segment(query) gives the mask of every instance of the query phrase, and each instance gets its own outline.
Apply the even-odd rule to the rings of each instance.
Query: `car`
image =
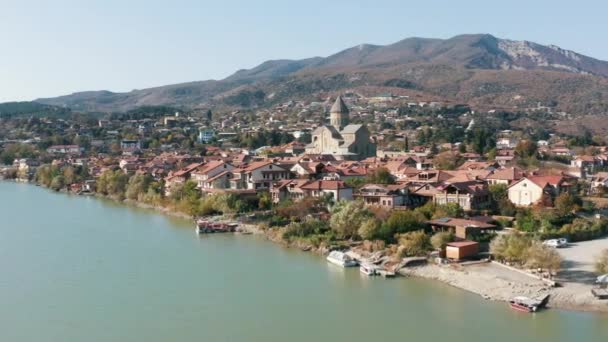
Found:
[[[563,238],[558,238],[560,239],[551,239],[543,241],[543,245],[550,247],[557,248],[561,248],[567,246],[568,242],[567,239]]]

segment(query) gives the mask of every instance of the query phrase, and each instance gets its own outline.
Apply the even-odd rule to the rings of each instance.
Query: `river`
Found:
[[[32,185],[0,182],[0,341],[7,341],[276,341],[441,341],[608,341],[608,315],[552,310],[531,315],[512,311],[503,303],[488,302],[475,295],[432,281],[408,278],[388,279],[362,277],[356,269],[344,270],[327,264],[323,258],[297,250],[283,248],[256,236],[225,235],[197,236],[190,222],[171,218],[146,210],[126,207],[109,201],[55,193]]]

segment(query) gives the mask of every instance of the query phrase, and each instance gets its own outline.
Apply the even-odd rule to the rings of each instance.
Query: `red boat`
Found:
[[[531,299],[527,297],[519,296],[513,298],[509,301],[510,307],[515,310],[523,312],[532,313],[537,311],[541,304],[540,302]]]

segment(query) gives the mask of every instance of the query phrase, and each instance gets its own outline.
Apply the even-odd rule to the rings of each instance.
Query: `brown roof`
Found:
[[[335,190],[351,188],[342,181],[336,180],[317,180],[301,186],[302,189],[309,190]]]
[[[456,242],[450,242],[446,244],[446,246],[459,248],[473,245],[477,245],[480,243],[473,241],[458,241]]]
[[[511,167],[509,168],[508,168],[497,170],[492,174],[487,177],[487,179],[505,180],[512,181],[518,180],[524,177],[524,172],[520,169],[516,167]]]
[[[441,218],[429,221],[428,222],[429,224],[437,226],[450,227],[473,227],[483,229],[489,229],[497,227],[494,225],[478,221],[456,218]]]

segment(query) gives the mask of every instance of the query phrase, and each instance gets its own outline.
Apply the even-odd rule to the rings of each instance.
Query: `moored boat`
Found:
[[[360,266],[360,272],[363,274],[370,276],[374,276],[379,274],[376,265],[366,263],[362,263]]]
[[[339,251],[332,251],[327,257],[326,259],[331,263],[342,267],[354,267],[358,265],[357,261],[353,259],[344,253]]]
[[[530,298],[521,296],[517,296],[508,301],[511,308],[518,311],[532,313],[537,312],[541,304],[541,303]]]

